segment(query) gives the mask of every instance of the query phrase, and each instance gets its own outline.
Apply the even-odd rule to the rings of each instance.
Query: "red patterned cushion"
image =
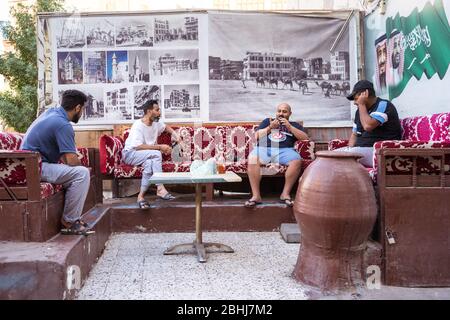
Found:
[[[19,133],[0,132],[0,150],[17,150],[19,149],[23,139],[23,134]]]
[[[82,165],[86,167],[90,167],[90,163],[89,154],[88,148],[79,147],[78,149],[77,147],[77,153]]]
[[[297,141],[294,147],[297,152],[298,152],[303,160],[313,160],[315,159],[315,155],[314,151],[315,147],[315,143],[312,141],[308,140],[305,140],[301,141]]]
[[[4,180],[7,185],[22,185],[26,184],[26,167],[25,160],[20,158],[16,158],[10,157],[12,158],[0,158],[0,177]],[[29,153],[32,151],[22,150],[1,150],[0,152],[5,153],[12,152],[25,153]],[[39,173],[41,169],[41,158],[38,156]]]
[[[385,148],[392,148],[396,149],[413,148],[427,149],[434,148],[450,148],[450,141],[442,141],[440,142],[436,141],[382,141],[375,143],[374,150]],[[403,157],[393,156],[391,157],[387,157],[386,162],[386,166],[387,174],[411,174],[413,163],[413,157]],[[438,157],[417,157],[417,174],[431,174],[429,173],[438,174],[440,171],[440,161]],[[374,169],[376,175],[378,164],[374,151]],[[446,157],[445,162],[446,167],[450,165],[450,159]]]
[[[179,162],[175,163],[170,161],[165,161],[167,162],[163,162],[162,166],[163,172],[189,172],[191,162]]]
[[[44,199],[49,197],[54,194],[55,194],[63,189],[62,185],[57,185],[45,182],[41,182],[40,185],[41,198]]]
[[[422,141],[450,141],[450,113],[441,113],[439,114],[435,114],[428,116],[421,116],[406,118],[401,121],[403,132],[403,140]]]
[[[182,152],[173,151],[171,155],[163,155],[163,172],[188,172],[190,165],[193,160],[207,160],[213,157],[217,159],[221,158],[225,159],[226,165],[226,170],[232,171],[238,173],[246,173],[248,156],[256,143],[255,131],[256,125],[237,125],[225,126],[205,125],[200,127],[182,126],[171,126],[182,139]],[[102,172],[107,173],[113,172],[114,176],[117,178],[141,177],[142,172],[137,170],[137,167],[127,166],[121,163],[118,158],[113,159],[111,154],[102,161],[102,154],[101,159]],[[100,142],[100,153],[107,154],[106,147],[108,144],[110,150],[122,150],[124,141],[129,137],[129,129],[126,129],[123,134],[123,140],[119,138],[117,141],[113,141],[113,137],[104,137]],[[310,141],[300,141],[296,143],[295,148],[305,160],[301,163],[308,164],[314,159],[314,142]],[[171,138],[169,134],[165,132],[158,137],[157,143],[171,145]],[[280,168],[276,171],[283,173],[287,168]],[[113,164],[117,169],[110,169]]]
[[[347,147],[349,142],[349,140],[337,139],[332,139],[328,144],[328,150],[330,151],[338,149],[343,147]]]
[[[122,159],[123,142],[120,137],[115,137],[106,135],[102,135],[100,139],[99,145],[100,163],[100,168],[102,173],[107,174],[114,174],[114,169],[121,164]]]

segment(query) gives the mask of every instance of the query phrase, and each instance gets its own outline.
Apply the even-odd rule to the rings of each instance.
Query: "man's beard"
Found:
[[[77,124],[81,117],[81,112],[77,112],[79,113],[75,114],[72,120],[72,123],[73,121],[76,125]]]
[[[155,122],[159,122],[160,118],[160,116],[156,117],[154,117],[153,120]]]
[[[392,58],[392,65],[394,69],[397,69],[399,67],[400,63],[400,55],[398,54],[394,54]]]

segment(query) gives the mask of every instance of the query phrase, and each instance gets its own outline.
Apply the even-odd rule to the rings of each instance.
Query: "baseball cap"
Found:
[[[368,89],[370,89],[374,90],[374,88],[373,83],[367,80],[359,80],[354,86],[352,91],[350,95],[347,96],[347,99],[352,101],[354,98],[355,94],[364,91]]]

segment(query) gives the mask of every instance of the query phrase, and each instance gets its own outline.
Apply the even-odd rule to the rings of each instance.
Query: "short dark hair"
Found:
[[[143,107],[143,114],[145,115],[147,112],[147,110],[151,110],[155,107],[154,106],[159,104],[157,100],[152,100],[154,99],[150,100],[149,100],[144,103],[142,107]]]
[[[84,105],[87,100],[87,96],[82,92],[78,90],[67,90],[63,92],[61,102],[62,107],[67,111],[71,111],[72,110],[78,105],[84,106]]]
[[[369,97],[375,97],[376,96],[375,91],[374,89],[370,88],[368,90],[367,88],[369,95]]]

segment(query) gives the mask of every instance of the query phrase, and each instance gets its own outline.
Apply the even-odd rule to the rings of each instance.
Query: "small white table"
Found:
[[[209,247],[213,247],[218,248],[213,252],[222,252],[231,253],[235,251],[229,246],[218,243],[203,243],[202,238],[202,221],[201,217],[202,199],[202,184],[215,183],[242,182],[242,179],[238,175],[232,172],[227,172],[224,174],[211,175],[198,177],[188,172],[186,173],[180,173],[163,172],[159,173],[154,173],[149,182],[155,184],[195,184],[196,220],[196,238],[193,243],[180,244],[171,247],[164,252],[164,255],[169,255],[185,253],[197,253],[198,261],[201,262],[206,262],[206,249]]]

